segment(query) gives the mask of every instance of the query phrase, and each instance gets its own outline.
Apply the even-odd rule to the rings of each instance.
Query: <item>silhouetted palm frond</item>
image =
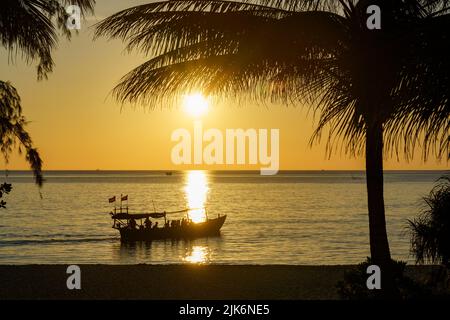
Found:
[[[96,0],[2,0],[0,3],[0,43],[13,55],[20,53],[29,62],[38,60],[37,73],[39,79],[45,78],[50,71],[51,73],[53,66],[53,62],[51,54],[57,43],[57,31],[62,32],[66,37],[70,38],[70,32],[65,25],[68,15],[64,9],[70,4],[79,6],[83,15],[88,12],[92,12]]]
[[[257,81],[271,82],[272,78],[269,74],[287,79],[296,74],[305,74],[299,67],[303,63],[312,64],[311,53],[318,59],[326,59],[327,51],[334,49],[337,43],[336,32],[344,33],[336,20],[340,16],[322,12],[290,12],[254,4],[219,1],[170,1],[150,4],[125,10],[101,22],[97,28],[96,36],[106,35],[112,38],[118,37],[127,41],[127,48],[132,49],[137,48],[156,56],[131,72],[125,77],[117,89],[118,97],[136,101],[141,98],[148,99],[147,104],[153,99],[159,99],[163,96],[170,97],[168,83],[176,91],[175,83],[184,88],[194,82],[208,82],[209,91],[218,86],[218,80],[211,80],[211,73],[222,72],[226,67],[230,67],[229,72],[225,72],[222,82],[226,88],[228,84],[225,80],[238,80],[239,75],[247,75]],[[163,74],[167,78],[166,85],[144,81],[144,76],[159,76]],[[241,91],[238,85],[231,86],[228,92],[235,97],[237,92],[243,93],[251,86],[240,83],[245,86]],[[140,82],[147,82],[149,90],[141,90]],[[285,31],[294,28],[299,31],[291,33]],[[265,87],[253,88],[262,91]],[[218,63],[216,69],[212,60]],[[201,72],[203,67],[209,71]],[[175,78],[181,76],[184,80]]]
[[[25,129],[27,123],[25,118],[22,114],[22,110],[20,98],[15,88],[10,83],[6,82],[0,81],[0,148],[6,161],[8,161],[9,155],[18,143],[20,153],[24,147],[25,151],[25,157],[34,173],[36,183],[41,187],[43,182],[42,171],[42,161],[37,150],[34,146],[31,137]]]
[[[411,250],[415,257],[417,263],[431,262],[434,263],[441,263],[450,268],[450,177],[443,177],[424,200],[426,206],[417,219],[412,220],[408,220],[411,233]]]
[[[393,103],[398,106],[393,112],[386,126],[386,135],[392,140],[388,143],[400,145],[401,137],[405,139],[404,152],[407,156],[412,154],[415,146],[423,141],[422,147],[424,159],[431,153],[437,154],[439,158],[447,158],[449,154],[450,110],[450,62],[448,58],[450,54],[450,15],[447,14],[431,18],[428,16],[420,21],[416,27],[412,26],[410,34],[402,42],[409,50],[403,50],[404,68],[400,70],[398,85],[392,90]]]

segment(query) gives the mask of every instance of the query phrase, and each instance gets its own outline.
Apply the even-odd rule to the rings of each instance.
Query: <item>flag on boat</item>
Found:
[[[112,203],[116,201],[116,196],[115,196],[111,198],[109,198],[109,203]]]
[[[128,195],[123,196],[121,197],[121,201],[125,201],[128,200]]]

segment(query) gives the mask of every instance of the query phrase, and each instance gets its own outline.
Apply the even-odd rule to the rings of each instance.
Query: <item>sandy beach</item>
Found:
[[[310,300],[339,299],[335,285],[352,266],[290,266],[268,265],[263,266],[249,265],[81,265],[81,290],[68,290],[66,286],[67,275],[66,273],[67,265],[38,265],[8,266],[2,265],[0,269],[0,299],[191,299],[305,299]],[[407,272],[414,277],[423,277],[430,272],[430,267],[409,266]]]

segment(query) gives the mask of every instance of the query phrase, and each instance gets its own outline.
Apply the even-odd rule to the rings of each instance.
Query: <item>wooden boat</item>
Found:
[[[113,228],[119,230],[121,237],[121,241],[125,242],[140,241],[149,241],[163,239],[191,239],[216,236],[220,236],[220,230],[226,219],[227,215],[218,215],[217,218],[211,219],[207,216],[205,221],[196,223],[190,220],[189,217],[171,221],[167,219],[167,215],[171,214],[184,212],[188,213],[191,209],[169,212],[159,212],[135,214],[130,214],[127,212],[111,213],[111,217],[114,221]],[[157,223],[149,225],[150,219],[157,219],[164,218],[164,226],[158,227]]]

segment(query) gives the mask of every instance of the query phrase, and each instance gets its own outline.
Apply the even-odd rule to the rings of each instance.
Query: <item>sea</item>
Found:
[[[0,180],[12,184],[13,190],[2,198],[6,203],[6,208],[0,209],[0,264],[12,265],[37,264],[245,264],[330,265],[353,264],[361,262],[369,255],[369,237],[365,173],[361,171],[297,171],[281,172],[273,176],[262,176],[257,172],[173,171],[98,171],[45,171],[46,182],[42,188],[35,186],[31,173],[27,171],[7,171],[0,175]],[[132,213],[174,211],[191,207],[190,218],[195,221],[228,215],[219,237],[190,240],[163,240],[139,243],[121,243],[118,231],[112,228],[111,211],[128,211]],[[410,253],[410,235],[408,229],[408,219],[414,219],[424,207],[423,197],[427,195],[440,177],[447,173],[442,171],[387,171],[384,176],[385,182],[384,189],[389,240],[393,258],[414,263],[414,258]],[[117,201],[110,203],[109,199],[115,196]]]

